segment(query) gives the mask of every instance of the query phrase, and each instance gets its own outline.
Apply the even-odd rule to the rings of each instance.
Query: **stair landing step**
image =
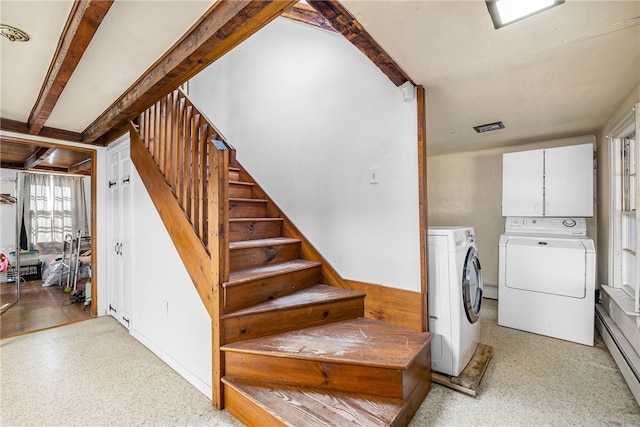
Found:
[[[222,316],[223,319],[261,313],[269,312],[284,309],[308,306],[317,304],[324,301],[333,301],[364,297],[366,294],[363,292],[340,288],[323,284],[318,284],[272,300],[244,309]]]
[[[229,276],[229,281],[222,285],[226,287],[243,284],[255,280],[277,276],[283,274],[304,270],[321,266],[321,263],[307,260],[299,259],[276,264],[263,266],[242,270],[231,272]]]
[[[225,385],[225,405],[228,410],[247,425],[320,426],[341,426],[345,425],[358,426],[392,426],[401,423],[407,405],[401,399],[385,398],[345,392],[330,392],[320,389],[271,383],[224,377],[222,380]]]
[[[275,246],[298,243],[301,241],[298,239],[282,237],[274,237],[276,238],[271,238],[230,242],[229,247],[230,250],[247,249],[251,248],[255,248],[267,246]]]
[[[431,340],[432,334],[413,331],[373,319],[361,317],[356,319],[346,320],[315,327],[307,328],[230,344],[221,348],[225,351],[297,359],[314,360],[319,362],[347,364],[403,370],[410,366],[412,361]]]

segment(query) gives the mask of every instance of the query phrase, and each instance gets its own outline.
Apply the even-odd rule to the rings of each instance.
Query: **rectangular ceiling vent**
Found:
[[[493,123],[476,126],[473,127],[474,129],[477,133],[481,133],[498,130],[499,129],[503,129],[505,128],[504,124],[500,121],[499,122],[495,122]]]

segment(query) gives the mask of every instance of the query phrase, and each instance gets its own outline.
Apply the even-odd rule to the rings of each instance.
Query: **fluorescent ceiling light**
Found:
[[[520,20],[564,3],[564,0],[487,0],[486,3],[496,29],[500,28],[506,25]]]

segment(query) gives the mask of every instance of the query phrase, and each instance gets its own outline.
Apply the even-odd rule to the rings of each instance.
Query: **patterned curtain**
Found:
[[[23,219],[30,248],[37,249],[43,253],[53,253],[61,251],[65,236],[69,234],[74,237],[79,229],[84,237],[89,234],[89,228],[86,201],[84,191],[84,182],[83,177],[25,173],[24,184],[24,215]]]

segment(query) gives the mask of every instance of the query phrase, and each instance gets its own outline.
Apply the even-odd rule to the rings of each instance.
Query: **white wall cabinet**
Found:
[[[567,217],[586,217],[593,216],[593,144],[581,144],[571,146],[507,153],[503,154],[503,188],[502,211],[503,216],[544,216]]]
[[[131,262],[130,239],[131,206],[130,199],[131,192],[129,143],[128,141],[108,150],[109,174],[108,187],[108,233],[109,237],[108,260],[108,266],[109,300],[108,313],[129,329],[131,325]]]

